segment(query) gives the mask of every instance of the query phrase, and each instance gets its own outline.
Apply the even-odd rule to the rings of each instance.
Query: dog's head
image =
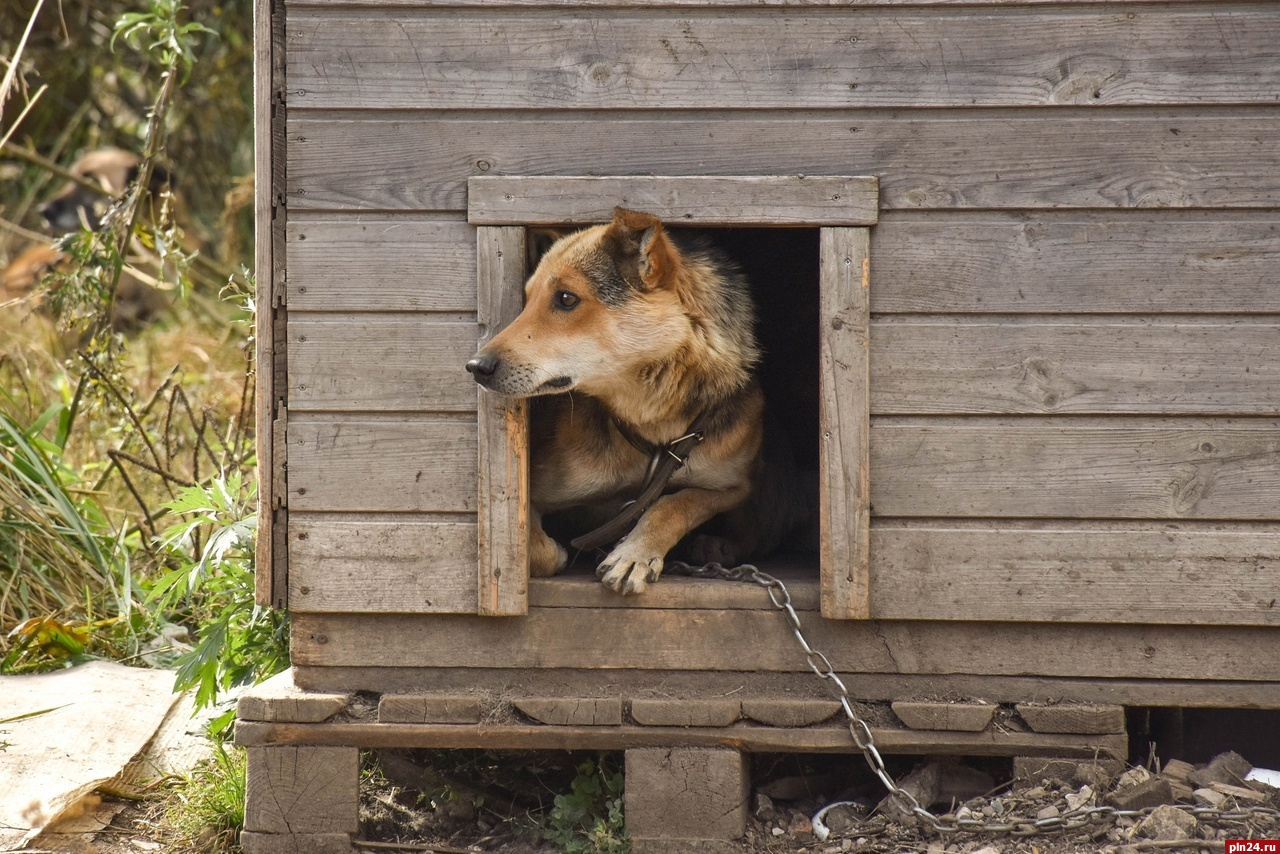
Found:
[[[694,320],[681,297],[685,276],[684,259],[656,216],[615,207],[613,221],[576,232],[557,241],[547,251],[525,285],[525,306],[519,316],[465,365],[479,383],[494,392],[525,398],[575,389],[606,397],[610,386],[678,351],[689,336]]]
[[[130,152],[114,148],[104,148],[85,153],[72,164],[69,171],[100,186],[102,192],[96,192],[80,184],[69,181],[38,209],[51,229],[60,232],[77,231],[83,226],[96,230],[107,207],[114,198],[119,197],[138,176],[139,157]],[[156,167],[152,172],[151,191],[158,191],[169,182],[169,176],[165,170]]]

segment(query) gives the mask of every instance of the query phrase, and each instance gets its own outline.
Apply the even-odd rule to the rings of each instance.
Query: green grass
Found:
[[[246,789],[246,753],[243,748],[229,747],[216,741],[214,757],[203,766],[174,783],[167,793],[163,815],[164,822],[171,832],[171,838],[167,840],[173,850],[206,852],[220,854],[240,851],[239,838],[244,822],[244,809]]]

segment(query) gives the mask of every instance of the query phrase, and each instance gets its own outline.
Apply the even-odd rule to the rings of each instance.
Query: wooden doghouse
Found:
[[[762,589],[720,581],[667,578],[639,599],[611,595],[586,571],[530,581],[524,568],[527,455],[523,406],[478,393],[462,364],[520,308],[527,226],[596,223],[621,203],[688,225],[752,227],[751,243],[812,269],[814,286],[765,313],[764,325],[808,319],[815,399],[783,406],[808,432],[820,481],[821,553],[760,564],[787,581],[806,631],[863,702],[885,752],[1125,756],[1124,706],[1280,707],[1280,194],[1280,16],[1271,2],[1140,2],[957,0],[259,0],[257,18],[260,601],[293,612],[293,672],[242,701],[237,740],[251,748],[246,851],[344,850],[355,827],[358,747],[626,748],[630,828],[639,850],[708,850],[742,832],[745,751],[852,751],[848,730]],[[672,782],[707,795],[670,807]]]

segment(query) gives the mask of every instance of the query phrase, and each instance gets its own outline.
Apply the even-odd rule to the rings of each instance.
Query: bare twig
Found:
[[[31,149],[12,144],[4,145],[4,150],[8,155],[27,162],[90,191],[105,197],[113,195],[97,182],[77,174],[46,158]]]
[[[151,465],[143,459],[122,450],[113,449],[108,451],[108,455],[118,464],[120,460],[125,460],[170,482],[186,487],[192,487],[198,485],[193,481],[175,474],[164,469]]]
[[[16,234],[33,242],[42,242],[46,243],[50,242],[50,238],[44,234],[27,228],[3,218],[0,218],[0,228],[10,232]]]

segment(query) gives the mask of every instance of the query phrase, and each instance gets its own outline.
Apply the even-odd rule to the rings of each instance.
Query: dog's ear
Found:
[[[606,241],[625,278],[632,280],[632,270],[641,287],[648,289],[658,287],[675,267],[677,260],[676,250],[667,236],[659,217],[615,206],[613,219],[606,231]]]

